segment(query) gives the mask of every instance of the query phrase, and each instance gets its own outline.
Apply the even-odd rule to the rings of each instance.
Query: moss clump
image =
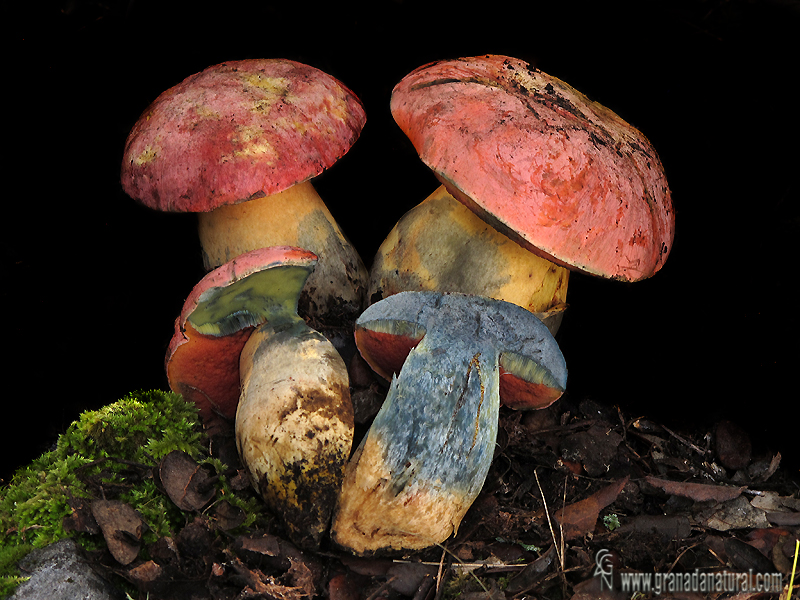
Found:
[[[98,410],[84,412],[58,440],[56,452],[63,456],[75,453],[94,460],[119,457],[136,462],[147,463],[161,458],[173,450],[182,450],[196,459],[202,451],[198,412],[195,406],[183,400],[181,396],[173,393],[155,390],[132,393],[120,400]]]
[[[144,542],[150,543],[165,535],[174,535],[188,519],[156,486],[149,468],[157,465],[160,459],[175,450],[182,451],[217,471],[220,493],[227,501],[245,510],[248,517],[243,526],[250,526],[264,513],[254,498],[239,498],[230,488],[224,473],[227,468],[220,461],[207,455],[197,409],[177,394],[155,390],[134,392],[114,403],[95,411],[85,411],[58,439],[55,447],[15,473],[9,485],[0,489],[0,558],[12,556],[5,564],[13,564],[28,551],[71,536],[86,547],[96,547],[104,543],[102,536],[65,530],[64,518],[73,512],[70,502],[110,494],[128,503],[139,512],[148,527]],[[19,573],[0,573],[0,590],[6,583],[12,587]]]
[[[21,576],[16,564],[33,549],[31,545],[23,544],[24,545],[0,547],[0,599],[12,594],[18,585],[29,578]]]
[[[118,401],[95,411],[85,411],[59,438],[54,450],[46,453],[17,471],[8,486],[0,490],[0,531],[2,535],[2,546],[26,543],[38,548],[68,536],[63,525],[64,517],[71,514],[70,498],[89,498],[91,494],[87,482],[93,480],[104,486],[123,486],[131,488],[126,495],[141,495],[144,490],[135,490],[124,482],[127,465],[117,461],[122,460],[151,466],[172,450],[181,450],[198,459],[202,451],[201,438],[197,410],[177,394],[158,391],[143,391],[132,393]],[[168,506],[159,506],[160,516],[170,513]],[[163,527],[156,527],[156,531],[163,531]]]

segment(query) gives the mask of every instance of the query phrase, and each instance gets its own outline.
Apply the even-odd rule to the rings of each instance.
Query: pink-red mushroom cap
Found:
[[[490,55],[430,63],[410,73],[392,90],[391,113],[421,157],[454,196],[503,233],[540,256],[570,269],[612,279],[635,281],[649,277],[664,266],[674,238],[674,215],[670,192],[659,157],[649,141],[641,133],[610,110],[594,102],[564,82],[512,57]]]
[[[232,419],[235,415],[240,393],[239,361],[242,350],[255,327],[265,322],[276,324],[298,320],[297,303],[301,289],[317,261],[316,255],[303,249],[291,247],[268,247],[246,253],[210,272],[194,287],[175,323],[175,331],[168,348],[165,364],[170,388],[196,404],[205,420],[218,416]]]
[[[166,211],[206,212],[223,205],[233,204],[278,193],[320,174],[348,151],[358,137],[366,121],[364,109],[356,95],[335,78],[311,66],[285,59],[253,59],[225,62],[193,75],[161,94],[144,112],[127,137],[120,181],[126,193],[149,207]]]

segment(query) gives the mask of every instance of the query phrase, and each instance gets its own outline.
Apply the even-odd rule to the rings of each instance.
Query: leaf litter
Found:
[[[502,409],[496,456],[482,493],[467,514],[456,536],[443,545],[408,556],[360,558],[326,547],[316,554],[301,551],[289,542],[276,519],[263,529],[242,528],[245,514],[223,496],[217,476],[186,453],[172,451],[148,474],[139,469],[135,477],[150,477],[186,516],[186,525],[175,537],[164,536],[149,544],[143,543],[143,524],[131,507],[111,497],[119,491],[97,485],[94,499],[74,499],[68,521],[73,531],[101,532],[108,546],[87,556],[97,567],[122,577],[144,598],[240,599],[437,600],[444,598],[611,598],[623,596],[599,588],[597,553],[604,550],[618,572],[780,573],[788,586],[795,542],[800,534],[800,483],[780,467],[780,455],[753,455],[749,438],[739,429],[725,439],[720,458],[714,432],[733,430],[728,426],[709,431],[676,432],[646,419],[628,419],[619,409],[611,410],[587,399],[576,403],[567,396],[546,410],[526,413]],[[226,462],[229,483],[247,494],[247,477],[232,450],[232,431],[218,427],[209,443],[212,455]],[[725,598],[721,591],[704,597]]]

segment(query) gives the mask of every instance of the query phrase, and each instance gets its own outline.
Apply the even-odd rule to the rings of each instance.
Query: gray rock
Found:
[[[10,596],[10,600],[124,600],[124,594],[95,572],[84,560],[76,543],[70,539],[65,539],[50,545],[33,551],[20,562],[20,566],[23,570],[23,575],[30,575],[30,579],[19,586],[14,594]]]

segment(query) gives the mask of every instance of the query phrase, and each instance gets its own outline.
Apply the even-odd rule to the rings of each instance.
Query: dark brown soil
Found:
[[[291,544],[276,519],[268,529],[231,533],[242,521],[224,502],[206,511],[211,485],[206,474],[173,457],[164,460],[157,475],[166,493],[187,511],[187,526],[174,538],[164,538],[137,553],[101,551],[89,557],[96,565],[128,581],[143,598],[188,598],[222,600],[253,598],[329,598],[339,600],[474,598],[629,598],[634,590],[623,591],[622,577],[633,572],[660,576],[662,585],[672,582],[659,597],[730,597],[738,589],[740,598],[777,597],[777,593],[757,594],[731,582],[735,572],[754,581],[768,574],[788,586],[795,548],[800,532],[800,478],[780,467],[780,455],[754,455],[747,430],[725,421],[710,430],[678,431],[644,418],[631,418],[616,407],[566,396],[546,410],[525,413],[502,409],[496,455],[484,489],[464,519],[456,536],[440,546],[408,556],[358,558],[324,545],[320,553],[302,552]],[[231,447],[231,432],[217,430],[211,447],[245,480]],[[724,577],[732,578],[718,590],[695,593],[690,575]],[[378,406],[383,391],[373,384],[354,393]],[[612,588],[601,589],[600,563],[611,573]],[[131,524],[115,538],[130,539]],[[637,597],[655,597],[652,589]]]

